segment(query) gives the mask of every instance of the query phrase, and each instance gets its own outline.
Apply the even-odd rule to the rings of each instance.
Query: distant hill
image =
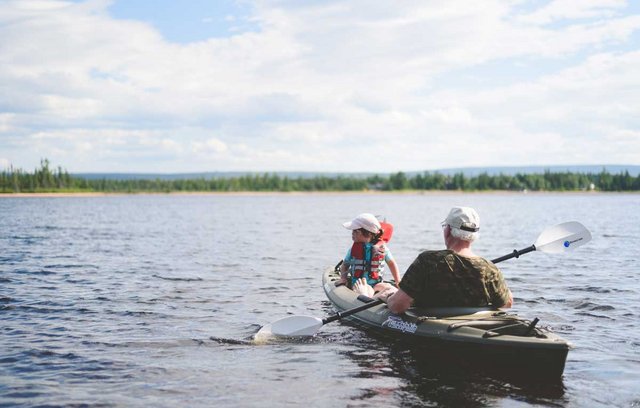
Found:
[[[231,172],[170,173],[74,173],[73,176],[87,179],[128,180],[165,180],[227,178],[234,178],[249,175],[276,174],[281,177],[288,177],[292,179],[303,178],[312,178],[318,176],[334,178],[339,176],[348,177],[365,177],[374,175],[375,173],[303,172],[242,172],[234,171]],[[503,174],[507,175],[522,174],[538,174],[547,171],[553,172],[592,173],[599,173],[604,169],[611,174],[617,174],[625,171],[629,172],[631,176],[636,177],[640,174],[640,166],[636,165],[575,165],[567,166],[557,165],[555,166],[521,166],[453,168],[405,172],[409,176],[423,173],[427,171],[431,173],[440,173],[446,175],[461,173],[469,177],[473,177],[483,173],[490,175]],[[391,173],[376,173],[385,176]]]
[[[604,169],[611,174],[618,174],[625,171],[629,171],[630,175],[636,177],[640,172],[640,166],[636,165],[568,165],[564,166],[560,165],[552,166],[515,166],[493,167],[478,167],[456,168],[433,170],[429,172],[437,172],[447,175],[452,175],[456,173],[462,173],[466,176],[476,176],[483,173],[490,175],[496,175],[503,174],[507,175],[524,174],[539,174],[548,171],[555,173],[566,172],[587,174],[585,173],[599,173]],[[413,172],[410,174],[417,174],[422,172]]]

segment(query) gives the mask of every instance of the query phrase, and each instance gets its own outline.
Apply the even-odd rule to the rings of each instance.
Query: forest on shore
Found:
[[[434,191],[616,191],[640,191],[640,176],[631,176],[628,171],[612,174],[604,169],[598,173],[555,172],[547,171],[535,174],[491,175],[484,173],[474,176],[466,176],[462,173],[447,175],[436,172],[427,172],[411,175],[401,172],[384,175],[358,176],[332,176],[292,177],[279,175],[275,173],[254,174],[232,177],[220,177],[185,179],[122,179],[102,178],[92,179],[71,175],[61,167],[52,168],[48,159],[42,159],[40,167],[31,172],[12,167],[0,173],[0,193],[113,193],[178,192],[321,192],[429,190]]]

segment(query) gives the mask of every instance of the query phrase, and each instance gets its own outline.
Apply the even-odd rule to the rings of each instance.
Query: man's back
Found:
[[[510,297],[508,288],[500,271],[494,264],[480,257],[467,257],[461,256],[450,250],[426,251],[420,254],[408,269],[400,284],[400,288],[415,300],[414,304],[419,307],[444,306],[476,307],[491,306],[499,307],[507,303]]]

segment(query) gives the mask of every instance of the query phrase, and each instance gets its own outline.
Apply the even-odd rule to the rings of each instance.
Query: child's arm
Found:
[[[390,259],[387,263],[391,272],[397,288],[398,287],[399,287],[400,280],[399,269],[394,259]]]
[[[339,284],[346,284],[347,282],[347,276],[349,268],[346,263],[347,262],[343,262],[340,266],[340,279],[336,284],[337,287]]]
[[[385,257],[385,262],[389,268],[391,272],[397,288],[399,286],[400,280],[399,269],[397,264],[389,249],[382,245],[383,253]]]
[[[351,248],[349,248],[340,266],[340,280],[335,283],[336,286],[345,285],[348,283],[348,271],[349,271],[352,258],[351,253]]]
[[[351,250],[350,248],[345,257],[340,265],[340,279],[334,284],[337,286],[343,285],[347,285],[348,281],[348,273],[350,269],[351,255]]]

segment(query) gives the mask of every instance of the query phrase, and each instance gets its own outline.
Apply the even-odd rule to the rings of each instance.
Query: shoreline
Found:
[[[614,191],[610,192],[596,191],[511,191],[505,190],[471,191],[425,190],[381,191],[311,191],[307,192],[299,191],[292,192],[270,191],[235,191],[227,192],[213,191],[191,192],[133,192],[129,193],[123,192],[66,192],[26,193],[0,193],[0,199],[5,198],[53,198],[86,197],[139,196],[214,196],[218,195],[231,196],[263,196],[286,195],[296,196],[299,195],[461,195],[465,194],[484,195],[496,195],[500,194],[509,195],[548,195],[552,194],[567,195],[597,195],[620,194],[640,194],[638,191]]]

